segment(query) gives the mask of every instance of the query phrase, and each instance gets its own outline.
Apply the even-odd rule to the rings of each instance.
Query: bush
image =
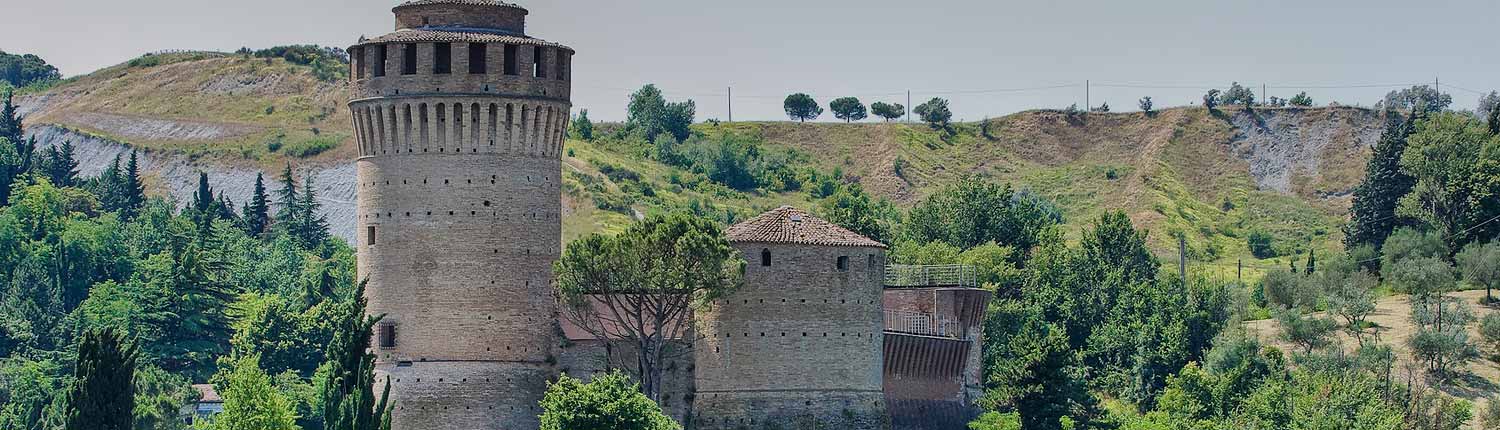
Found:
[[[1311,97],[1309,97],[1305,91],[1298,94],[1291,98],[1288,102],[1291,106],[1302,107],[1311,107],[1314,103]]]
[[[301,158],[314,156],[337,147],[339,139],[328,136],[320,136],[296,142],[284,146],[284,154],[288,156]]]
[[[151,55],[150,54],[133,59],[128,62],[128,67],[135,68],[139,67],[144,68],[154,67],[160,65],[161,61],[159,56]]]
[[[619,430],[677,430],[681,428],[664,414],[658,405],[639,391],[636,383],[618,370],[605,374],[597,375],[587,384],[563,374],[556,383],[549,383],[547,391],[540,403],[542,409],[540,430],[604,429]]]
[[[1500,348],[1500,314],[1495,313],[1491,313],[1484,316],[1481,320],[1479,330],[1480,335],[1482,339],[1493,347]]]
[[[1154,113],[1153,108],[1153,102],[1151,97],[1147,96],[1140,99],[1138,103],[1140,110],[1149,116]]]
[[[1252,255],[1259,259],[1275,258],[1278,255],[1273,245],[1273,237],[1268,233],[1260,229],[1256,229],[1251,231],[1247,237],[1247,244]]]

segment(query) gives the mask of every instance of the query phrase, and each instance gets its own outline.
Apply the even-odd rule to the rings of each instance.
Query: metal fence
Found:
[[[888,265],[885,272],[885,287],[973,287],[977,286],[975,270],[973,266],[963,265]]]
[[[894,310],[885,310],[884,315],[884,330],[890,332],[904,333],[928,336],[945,337],[957,339],[962,338],[967,335],[958,321],[938,317],[929,313]]]

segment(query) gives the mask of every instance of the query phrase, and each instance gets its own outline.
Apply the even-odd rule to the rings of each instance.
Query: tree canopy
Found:
[[[792,119],[801,122],[805,122],[806,120],[815,119],[824,111],[812,97],[804,93],[796,93],[788,96],[784,102],[784,109],[787,115]]]

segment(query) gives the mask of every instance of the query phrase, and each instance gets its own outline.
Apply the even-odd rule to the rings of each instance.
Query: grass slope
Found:
[[[1150,116],[1139,113],[1074,114],[1043,110],[1023,112],[976,123],[955,124],[951,134],[918,124],[749,122],[695,124],[695,132],[710,135],[731,132],[758,137],[767,145],[801,152],[823,172],[838,171],[905,208],[964,174],[985,175],[1054,199],[1064,210],[1072,237],[1105,210],[1123,210],[1152,233],[1151,247],[1175,263],[1177,235],[1185,237],[1192,261],[1209,263],[1205,268],[1232,275],[1236,260],[1252,261],[1244,237],[1255,229],[1269,231],[1286,254],[1304,254],[1306,249],[1336,249],[1349,191],[1361,178],[1366,149],[1357,136],[1374,121],[1370,110],[1337,108],[1233,110],[1213,114],[1201,108],[1166,109]],[[282,61],[221,54],[160,54],[150,61],[135,60],[62,82],[47,91],[22,96],[34,109],[27,122],[60,126],[153,150],[183,154],[200,160],[275,168],[283,162],[338,162],[353,159],[353,133],[345,105],[349,93],[343,83],[319,81],[310,68]],[[684,208],[728,222],[785,203],[809,208],[817,204],[807,193],[738,192],[646,158],[645,150],[569,140],[565,160],[565,236],[569,239],[591,232],[619,230],[633,218],[656,211]],[[1258,154],[1266,148],[1307,152],[1305,163],[1292,166],[1290,188],[1284,193],[1257,186]],[[1251,262],[1251,268],[1286,267],[1286,261]],[[1280,141],[1256,140],[1269,135]]]

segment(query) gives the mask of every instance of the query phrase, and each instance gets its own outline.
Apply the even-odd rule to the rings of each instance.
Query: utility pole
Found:
[[[1091,90],[1090,81],[1086,79],[1085,83],[1086,93],[1086,100],[1084,112],[1088,112],[1092,110],[1090,94]]]
[[[1263,104],[1269,104],[1269,98],[1267,90],[1267,86],[1264,82],[1262,87],[1262,92],[1260,98]]]
[[[1236,277],[1238,285],[1243,285],[1242,275],[1243,265],[1243,260],[1241,257],[1237,262],[1237,268]]]
[[[727,92],[726,101],[728,112],[728,122],[733,123],[732,96],[732,86],[727,87]]]
[[[910,113],[912,108],[911,105],[911,93],[908,89],[906,96],[906,101],[907,99],[905,118],[907,123],[910,124],[911,120],[911,115]]]

